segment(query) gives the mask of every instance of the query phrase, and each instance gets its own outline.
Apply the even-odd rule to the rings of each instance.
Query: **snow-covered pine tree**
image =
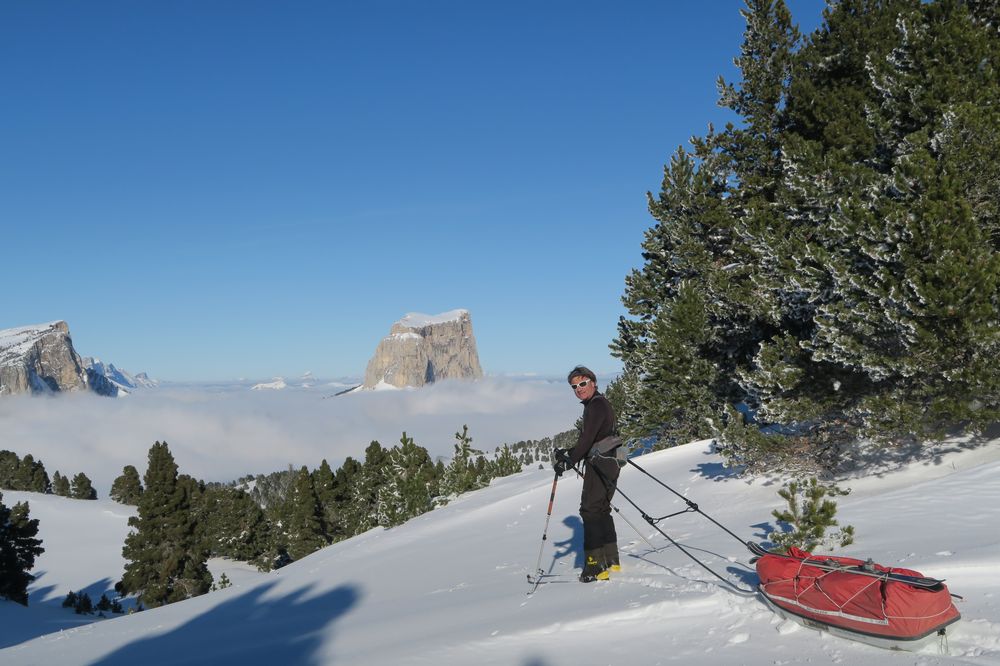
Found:
[[[893,332],[898,341],[891,345],[875,344],[846,360],[880,377],[879,388],[855,410],[865,432],[878,432],[884,439],[938,435],[959,422],[982,428],[1000,418],[1000,374],[995,361],[1000,345],[1000,222],[997,217],[998,153],[1000,149],[1000,45],[995,30],[977,23],[960,0],[944,0],[919,6],[897,18],[898,44],[888,57],[868,66],[880,102],[869,111],[869,122],[876,128],[878,164],[877,195],[870,208],[885,226],[875,259],[875,284],[853,286],[850,295],[868,306],[871,316],[847,329],[847,338],[855,341],[859,324]],[[838,343],[834,335],[823,351]],[[982,165],[982,173],[969,170]]]
[[[1000,374],[991,361],[998,353],[998,250],[1000,246],[998,215],[1000,107],[996,5],[948,0],[924,3],[913,0],[842,0],[824,11],[825,22],[795,55],[781,134],[782,170],[769,225],[746,225],[744,235],[757,263],[753,275],[768,316],[780,329],[763,341],[751,366],[740,368],[739,378],[760,421],[796,426],[787,442],[792,449],[804,435],[823,464],[837,464],[840,444],[860,435],[882,440],[932,436],[954,425],[982,426],[1000,417]],[[736,462],[754,462],[750,448],[781,450],[770,435],[743,449]],[[727,445],[738,450],[738,437]]]
[[[349,497],[345,505],[345,521],[348,533],[352,535],[366,531],[378,525],[378,490],[384,484],[387,453],[377,440],[373,440],[366,449],[364,461],[348,488]]]
[[[807,421],[821,428],[827,420],[834,421],[867,380],[851,369],[814,358],[804,347],[817,329],[816,314],[832,291],[830,273],[821,267],[826,257],[841,262],[841,275],[854,275],[853,255],[834,249],[843,245],[843,233],[831,221],[837,213],[840,193],[864,188],[865,174],[858,168],[870,154],[874,141],[863,112],[875,95],[863,67],[871,53],[887,53],[893,24],[886,18],[907,2],[876,2],[848,0],[824,11],[825,24],[810,36],[793,60],[781,132],[782,168],[769,225],[747,226],[747,238],[756,266],[753,276],[765,311],[761,313],[778,327],[761,342],[753,362],[737,371],[758,422],[794,426]],[[764,436],[731,422],[724,437],[725,451],[732,462],[754,465],[769,464],[784,451],[801,453],[801,446],[781,446],[779,434]]]
[[[138,515],[129,519],[129,525],[135,529],[126,538],[122,553],[126,561],[123,577],[115,586],[120,595],[137,594],[141,603],[147,607],[154,607],[206,593],[211,585],[211,577],[206,566],[207,553],[199,539],[191,513],[191,501],[189,484],[179,483],[176,465],[166,442],[156,442],[148,452],[148,465],[144,478],[145,490],[138,503]]]
[[[656,223],[643,240],[644,267],[627,277],[624,302],[632,318],[622,319],[611,351],[624,362],[622,412],[619,416],[622,434],[633,437],[656,433],[667,444],[717,433],[724,422],[727,404],[753,400],[737,382],[737,370],[748,366],[761,341],[771,336],[780,323],[764,299],[768,284],[758,279],[752,248],[755,236],[775,225],[778,214],[774,206],[780,181],[783,108],[799,34],[782,0],[748,0],[744,16],[748,22],[740,55],[735,61],[743,77],[738,86],[719,80],[720,103],[738,113],[742,123],[692,139],[692,152],[679,149],[666,169],[659,198],[649,197],[649,207]]]
[[[124,466],[122,474],[114,480],[109,497],[115,501],[127,505],[137,506],[143,491],[140,478],[137,469],[132,465]]]
[[[384,472],[384,482],[377,492],[377,516],[378,524],[387,527],[398,525],[431,509],[431,494],[429,486],[433,478],[434,466],[426,449],[417,445],[413,439],[403,432],[399,444],[388,451]]]
[[[996,39],[977,26],[960,2],[844,2],[826,11],[826,22],[801,52],[788,106],[789,128],[785,137],[786,178],[783,202],[789,243],[759,243],[766,267],[778,266],[771,281],[790,285],[778,297],[785,330],[761,347],[755,368],[741,379],[760,398],[762,417],[781,423],[812,420],[828,435],[832,427],[848,439],[860,434],[877,439],[926,436],[967,420],[981,424],[996,418],[998,375],[990,361],[997,348],[997,275],[996,208],[986,190],[996,191],[997,169],[988,167],[997,149]],[[982,165],[981,174],[968,171],[968,164]]]
[[[612,344],[612,353],[623,361],[625,376],[630,378],[618,423],[623,435],[633,438],[655,433],[670,444],[696,430],[701,436],[711,433],[703,417],[722,408],[717,395],[731,393],[725,370],[732,367],[747,328],[745,324],[737,273],[743,270],[736,258],[733,222],[725,203],[727,173],[721,171],[724,161],[699,141],[699,148],[705,151],[697,157],[679,149],[666,170],[658,200],[649,195],[649,208],[657,223],[646,232],[643,247],[644,266],[627,277],[623,301],[632,318],[619,320],[619,335]],[[665,357],[688,361],[688,367],[673,366],[674,375],[667,377],[662,362]],[[700,310],[699,320],[704,329],[692,334],[687,318],[695,310]],[[675,429],[676,424],[684,424],[683,432]],[[695,401],[678,401],[682,396]]]
[[[272,543],[271,525],[262,509],[247,492],[241,489],[226,487],[209,487],[201,497],[205,526],[206,544],[211,556],[224,557],[252,563],[262,570],[269,570],[277,554]]]
[[[41,540],[36,538],[38,531],[38,520],[30,518],[29,504],[21,501],[9,509],[2,501],[2,493],[0,493],[0,598],[5,598],[26,606],[28,602],[27,587],[35,578],[29,571],[34,567],[35,559],[44,552]]]

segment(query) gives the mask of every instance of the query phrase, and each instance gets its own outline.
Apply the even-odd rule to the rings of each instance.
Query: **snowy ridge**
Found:
[[[0,365],[19,359],[30,350],[33,345],[43,336],[59,325],[65,323],[61,321],[55,321],[44,324],[30,325],[0,330]]]
[[[80,554],[54,544],[36,566],[44,575],[32,586],[31,608],[0,602],[0,622],[23,643],[0,638],[0,664],[241,663],[433,664],[440,666],[539,664],[550,666],[610,663],[636,665],[672,662],[690,664],[884,664],[887,660],[922,664],[1000,664],[1000,582],[994,574],[1000,564],[1000,446],[995,442],[976,449],[944,452],[932,462],[911,462],[883,475],[844,483],[858,490],[838,500],[838,519],[857,528],[857,543],[837,553],[911,567],[932,576],[947,577],[951,590],[966,597],[958,606],[964,618],[950,629],[947,656],[930,649],[911,658],[815,632],[776,617],[755,594],[736,594],[669,545],[620,497],[615,503],[655,546],[654,551],[616,516],[624,570],[607,583],[577,584],[582,530],[577,514],[581,481],[568,475],[560,479],[542,563],[555,577],[528,598],[525,578],[537,556],[552,479],[551,470],[533,470],[509,477],[391,530],[376,529],[329,547],[271,574],[256,574],[235,563],[213,562],[213,570],[234,579],[234,587],[170,606],[83,627],[71,612],[54,613],[62,590],[88,581],[109,585],[121,575],[120,544],[127,526],[99,502],[83,502],[90,517],[73,516],[74,529],[60,524],[70,542],[103,522],[102,539],[85,541],[106,554],[89,558],[84,578],[74,574]],[[763,540],[773,509],[780,505],[775,480],[742,480],[729,474],[708,442],[698,442],[642,457],[642,467],[699,504],[701,510],[747,539]],[[751,590],[756,580],[746,547],[697,514],[686,514],[662,522],[659,526],[739,587]],[[685,503],[629,467],[619,480],[623,490],[652,515],[682,510]],[[47,505],[70,500],[22,493],[4,493],[6,504],[29,498],[46,534]]]
[[[284,379],[280,377],[276,377],[273,381],[266,383],[259,383],[252,386],[250,390],[282,390],[287,388],[287,384]]]
[[[457,309],[435,315],[430,315],[422,313],[408,313],[395,323],[405,327],[420,328],[432,325],[437,324],[460,320],[463,316],[468,316],[469,312],[465,309]]]

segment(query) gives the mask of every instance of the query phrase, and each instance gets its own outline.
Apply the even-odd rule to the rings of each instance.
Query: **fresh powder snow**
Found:
[[[924,460],[882,464],[877,473],[841,482],[853,492],[838,499],[837,519],[856,528],[856,543],[836,553],[911,568],[947,580],[963,619],[949,627],[947,645],[931,645],[918,654],[896,653],[819,633],[778,617],[752,591],[757,579],[746,547],[698,514],[688,513],[662,521],[659,526],[744,593],[711,576],[656,533],[621,496],[614,499],[623,570],[608,582],[576,583],[581,563],[582,526],[577,512],[581,482],[570,473],[559,480],[547,543],[541,540],[553,474],[547,467],[510,476],[390,530],[376,529],[328,547],[275,572],[261,574],[240,563],[213,561],[210,568],[234,581],[233,587],[169,606],[91,623],[58,606],[68,590],[84,589],[96,599],[122,574],[121,546],[132,509],[105,501],[87,502],[19,492],[4,492],[4,503],[29,500],[48,551],[38,560],[28,608],[0,601],[0,662],[4,664],[261,664],[467,665],[694,664],[1000,664],[1000,440],[976,447],[952,441]],[[741,537],[760,542],[775,525],[770,510],[781,507],[781,478],[743,479],[726,468],[710,442],[697,442],[640,457],[638,463]],[[629,466],[623,470],[619,486],[651,516],[683,511],[686,503]],[[542,545],[542,567],[555,575],[529,597],[527,580]],[[639,528],[642,539],[622,518]]]

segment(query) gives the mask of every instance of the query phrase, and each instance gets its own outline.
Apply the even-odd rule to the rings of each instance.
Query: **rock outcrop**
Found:
[[[389,336],[381,341],[367,367],[364,387],[369,389],[387,386],[398,387],[417,387],[445,379],[477,379],[483,376],[469,312],[465,310],[455,310],[438,315],[408,314],[392,325]]]
[[[114,396],[118,394],[117,387],[99,373],[86,366],[73,347],[68,326],[63,320],[54,323],[0,330],[0,396],[23,393],[48,393],[68,391],[90,390],[103,395]]]

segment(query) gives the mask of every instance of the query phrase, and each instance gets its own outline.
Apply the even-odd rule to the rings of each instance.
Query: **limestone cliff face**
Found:
[[[47,324],[0,330],[0,396],[21,393],[46,393],[68,391],[91,390],[103,395],[117,396],[117,389],[101,376],[85,367],[82,360],[73,347],[68,326],[64,320]]]
[[[392,325],[389,336],[381,341],[367,367],[364,388],[375,388],[381,385],[400,387],[417,387],[444,379],[477,379],[483,376],[469,312],[465,310],[455,310],[438,315],[408,314]]]

